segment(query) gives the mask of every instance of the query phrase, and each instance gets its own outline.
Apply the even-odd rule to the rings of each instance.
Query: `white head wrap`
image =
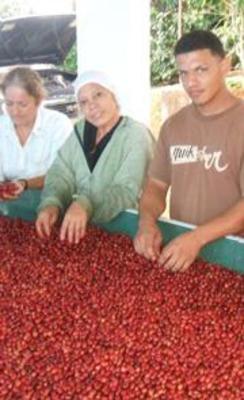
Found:
[[[90,70],[84,72],[76,78],[76,79],[73,84],[75,90],[75,94],[77,98],[78,96],[79,90],[85,85],[89,83],[94,83],[98,84],[107,89],[114,94],[114,95],[118,103],[119,99],[117,91],[115,86],[111,80],[107,75],[107,74],[102,71],[94,70]]]

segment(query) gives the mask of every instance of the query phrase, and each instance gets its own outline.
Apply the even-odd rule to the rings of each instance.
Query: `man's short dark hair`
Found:
[[[174,52],[175,56],[193,51],[206,49],[210,50],[213,54],[217,55],[222,58],[226,57],[225,56],[225,52],[222,43],[216,35],[210,31],[202,30],[195,30],[185,34],[180,38],[176,44]]]

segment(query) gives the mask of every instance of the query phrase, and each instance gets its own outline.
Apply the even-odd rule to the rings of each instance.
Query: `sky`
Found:
[[[71,0],[26,0],[27,4],[28,3],[35,14],[56,14],[68,12],[72,12],[72,5],[73,1]]]

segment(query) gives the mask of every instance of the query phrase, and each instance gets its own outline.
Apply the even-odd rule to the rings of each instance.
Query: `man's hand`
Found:
[[[88,219],[88,215],[87,213],[78,202],[74,201],[70,206],[67,211],[64,218],[61,228],[60,235],[60,239],[63,240],[67,239],[69,243],[73,243],[77,244],[84,236],[86,232],[86,230]]]
[[[142,255],[148,259],[153,261],[157,260],[160,254],[161,247],[162,243],[162,234],[160,230],[156,224],[150,223],[151,224],[146,224],[140,227],[140,228],[134,240],[134,247],[137,253],[141,255]]]
[[[201,249],[201,245],[194,232],[195,231],[191,231],[181,235],[166,245],[161,254],[159,258],[159,262],[164,268],[173,272],[184,271],[193,263]]]
[[[55,206],[48,206],[41,211],[40,212],[36,221],[36,229],[37,233],[40,238],[46,238],[50,236],[52,228],[59,216],[59,208]]]

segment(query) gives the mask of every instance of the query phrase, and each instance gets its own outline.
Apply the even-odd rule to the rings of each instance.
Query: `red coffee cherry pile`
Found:
[[[150,263],[135,253],[130,238],[118,234],[112,235],[92,226],[78,246],[60,242],[56,230],[49,241],[37,238],[33,223],[0,218],[0,388],[0,400],[119,400],[242,400],[244,387],[243,376],[244,357],[243,350],[244,317],[243,302],[243,276],[221,267],[198,261],[185,273],[171,274],[155,263]]]

